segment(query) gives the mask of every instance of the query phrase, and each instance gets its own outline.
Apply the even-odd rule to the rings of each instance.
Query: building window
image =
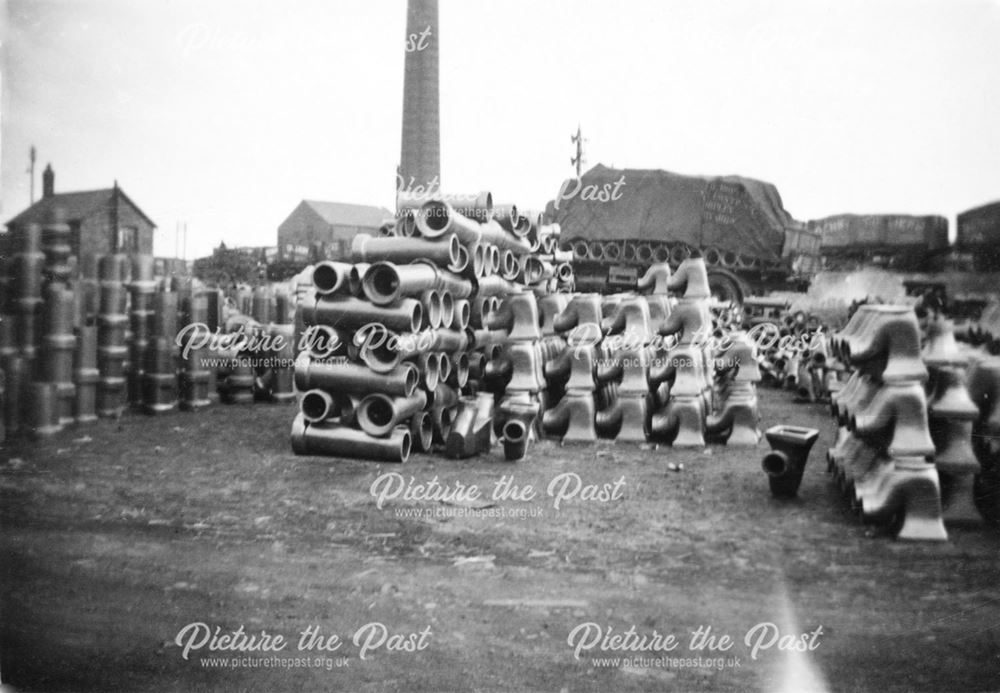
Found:
[[[133,226],[119,227],[118,231],[117,248],[117,253],[136,254],[139,252],[138,237],[138,228]]]

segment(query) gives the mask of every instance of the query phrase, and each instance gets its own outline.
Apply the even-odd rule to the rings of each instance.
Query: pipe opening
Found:
[[[329,417],[332,402],[332,398],[326,393],[320,390],[310,390],[303,395],[300,405],[302,413],[305,419],[311,422],[319,422]]]
[[[420,211],[421,217],[425,226],[433,232],[443,232],[448,226],[450,222],[448,204],[442,201],[432,200],[424,204]]]
[[[443,327],[447,328],[451,327],[454,321],[454,311],[455,307],[454,300],[451,293],[446,290],[439,293],[440,301],[441,323]]]
[[[319,292],[326,293],[336,290],[343,281],[341,273],[336,267],[328,263],[320,263],[314,268],[313,277],[313,282]]]
[[[449,355],[443,351],[438,354],[439,358],[439,379],[446,382],[450,377],[452,370],[452,361]]]
[[[424,314],[422,306],[418,301],[413,304],[413,309],[410,318],[410,331],[415,333],[420,331],[420,328],[423,323]]]
[[[405,237],[412,237],[416,230],[416,224],[413,212],[411,209],[407,209],[401,217],[396,227],[397,231],[397,235]]]
[[[787,473],[788,469],[788,458],[781,452],[773,451],[766,454],[762,460],[762,466],[765,472],[771,476],[781,476]]]
[[[382,265],[369,271],[368,280],[368,286],[376,293],[378,297],[389,300],[395,297],[400,285],[399,276],[394,268]]]
[[[523,421],[515,419],[510,419],[504,425],[502,431],[503,438],[508,442],[513,443],[519,443],[524,440],[527,434],[527,429]]]
[[[428,322],[429,327],[436,329],[441,326],[442,316],[442,303],[440,294],[434,290],[430,290],[424,293],[423,304],[425,312],[425,316]]]
[[[405,384],[406,397],[412,395],[418,384],[418,370],[414,367],[406,367]]]
[[[409,431],[404,431],[401,438],[400,455],[401,461],[405,462],[408,458],[411,452],[412,442],[411,436]]]
[[[366,346],[364,352],[366,361],[370,360],[382,365],[394,365],[398,362],[400,353],[398,350],[389,346],[389,342],[395,340],[385,339],[379,341],[382,342],[374,346]]]
[[[380,397],[375,397],[365,400],[364,411],[364,417],[377,427],[382,428],[391,424],[394,417],[394,409],[390,400]]]

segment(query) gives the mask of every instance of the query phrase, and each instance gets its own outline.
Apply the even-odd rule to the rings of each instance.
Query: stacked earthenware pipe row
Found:
[[[899,539],[945,540],[947,536],[942,516],[941,484],[938,470],[933,462],[937,447],[931,433],[927,392],[928,370],[922,357],[919,325],[912,305],[861,305],[842,331],[832,337],[832,354],[855,369],[845,386],[832,397],[832,409],[839,426],[838,441],[828,452],[828,467],[852,504],[868,521],[898,524]],[[927,354],[936,374],[931,402],[941,426],[937,443],[949,447],[956,442],[950,436],[965,435],[950,423],[972,414],[957,377],[958,360],[953,349],[931,342]],[[935,339],[944,340],[948,337],[940,332]]]
[[[601,297],[596,294],[571,294],[548,296],[539,301],[541,342],[546,347],[538,356],[545,381],[539,394],[542,432],[565,443],[590,442],[602,437],[629,442],[666,442],[676,446],[704,446],[708,434],[713,441],[754,446],[760,437],[755,383],[760,379],[753,342],[743,332],[713,334],[708,305],[708,286],[703,259],[691,258],[683,262],[674,276],[666,264],[652,266],[638,287],[647,294],[632,293]],[[530,382],[534,369],[528,357],[507,358],[521,378],[510,378],[514,383]],[[529,334],[536,323],[531,305],[513,313],[521,317],[512,333]],[[715,381],[716,361],[725,361],[725,378]],[[668,291],[678,291],[680,298],[667,298]],[[726,335],[728,340],[710,339]]]
[[[219,396],[226,404],[243,404],[257,402],[289,402],[295,399],[293,380],[299,333],[292,315],[292,300],[288,294],[258,286],[246,299],[236,299],[239,306],[223,305],[219,292],[205,292],[206,306],[197,300],[191,305],[199,314],[204,309],[208,328],[221,335],[211,348],[202,348],[191,358],[192,370],[182,378],[197,399],[204,390],[210,400]],[[187,330],[200,330],[203,323],[192,318]],[[249,314],[243,312],[240,307],[249,309]]]
[[[16,252],[0,265],[0,369],[3,373],[2,411],[4,436],[22,432],[43,438],[72,423],[87,423],[99,417],[118,418],[129,408],[150,413],[203,407],[216,398],[215,373],[220,366],[225,372],[232,360],[219,359],[207,338],[224,323],[221,293],[207,290],[193,295],[189,280],[155,278],[153,257],[116,254],[86,258],[78,266],[71,252],[69,227],[56,218],[42,226],[32,225],[15,231]],[[267,360],[251,361],[251,383],[275,400],[293,399],[292,374],[294,347],[291,343],[292,327],[286,298],[283,321],[267,319],[261,329],[286,335],[286,353],[271,359],[283,367],[270,367]],[[196,322],[194,347],[182,355],[178,343],[178,329]]]
[[[297,322],[305,357],[296,362],[295,380],[302,397],[291,435],[295,452],[404,462],[412,448],[422,452],[436,445],[452,457],[467,457],[489,449],[494,400],[489,391],[508,374],[486,364],[511,348],[519,358],[538,347],[537,340],[522,340],[513,329],[513,312],[540,293],[572,284],[572,273],[556,248],[558,228],[534,223],[511,206],[493,207],[490,194],[450,202],[444,199],[424,200],[400,198],[398,222],[386,226],[379,237],[360,234],[352,241],[351,263],[328,261],[317,264],[313,271],[313,291],[299,303]],[[523,437],[510,426],[511,455],[519,456],[518,447],[530,437],[531,419],[525,416]],[[537,393],[540,387],[529,385],[524,391]]]

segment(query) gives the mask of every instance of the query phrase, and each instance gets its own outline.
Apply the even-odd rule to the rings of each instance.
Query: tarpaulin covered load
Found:
[[[971,254],[972,266],[979,271],[1000,271],[1000,201],[961,212],[957,218],[957,247],[960,251]]]
[[[985,245],[1000,246],[1000,200],[993,203],[967,210],[959,214],[957,218],[957,246],[963,250],[972,250]]]
[[[948,220],[940,216],[884,215],[865,215],[843,214],[807,222],[809,228],[820,233],[823,255],[842,251],[851,253],[861,250],[883,248],[887,249],[906,248],[932,251],[945,249],[948,245]]]
[[[713,246],[721,250],[777,261],[781,258],[786,229],[798,225],[783,207],[777,189],[769,183],[736,176],[716,177],[685,176],[660,170],[614,169],[599,164],[579,178],[567,181],[546,209],[547,218],[560,224],[564,237],[609,240],[637,239],[680,242],[701,248]]]

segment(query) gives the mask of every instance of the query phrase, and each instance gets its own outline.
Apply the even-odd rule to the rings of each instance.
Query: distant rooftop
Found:
[[[385,208],[365,205],[314,200],[303,200],[303,204],[307,205],[329,224],[336,225],[370,227],[379,227],[385,220],[393,217],[393,213]]]
[[[53,212],[57,207],[64,212],[66,221],[71,223],[85,218],[102,209],[110,207],[114,188],[53,194],[42,198],[7,222],[7,226],[16,226],[34,223],[43,223],[51,218]],[[120,198],[129,204],[152,226],[157,226],[119,187],[117,191]]]

